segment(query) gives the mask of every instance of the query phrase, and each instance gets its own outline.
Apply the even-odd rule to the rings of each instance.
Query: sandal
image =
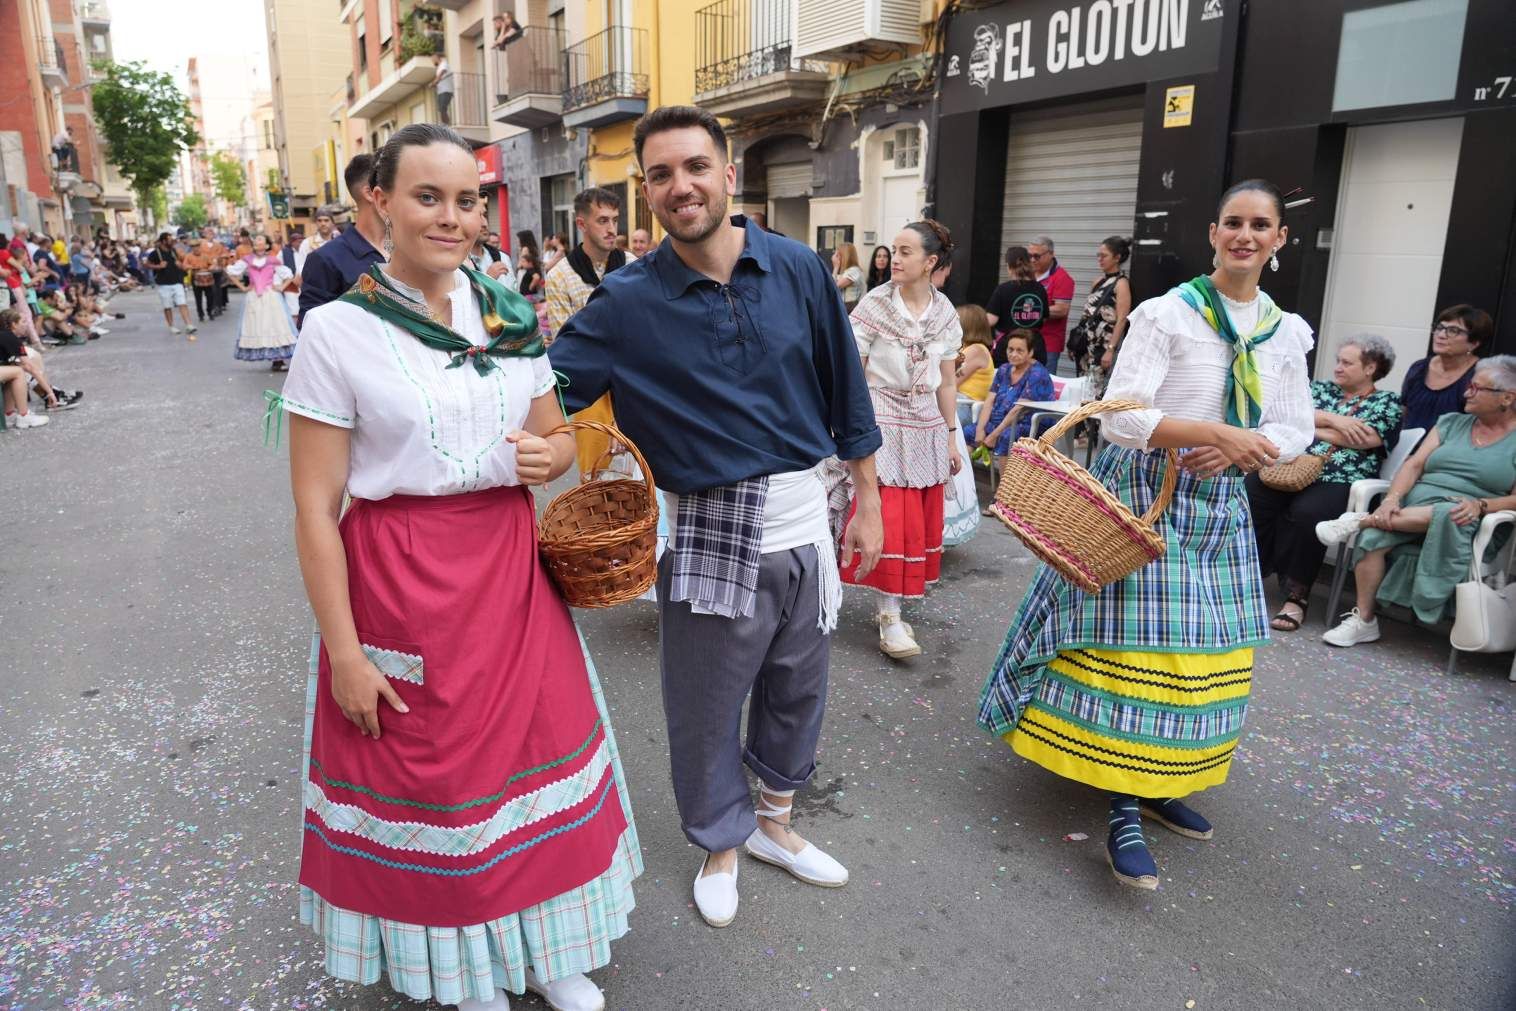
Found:
[[[1308,600],[1292,596],[1287,598],[1281,609],[1271,620],[1271,628],[1278,631],[1294,632],[1300,628],[1306,619],[1309,604]],[[1293,605],[1299,608],[1301,613],[1298,619],[1286,613],[1284,607]]]

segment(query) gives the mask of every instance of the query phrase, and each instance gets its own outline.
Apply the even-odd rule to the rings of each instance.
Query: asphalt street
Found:
[[[614,713],[647,863],[629,933],[596,978],[614,1009],[964,1009],[1100,1006],[1139,1008],[1509,1008],[1516,1005],[1515,685],[1506,680],[1510,656],[1470,656],[1447,675],[1445,635],[1391,621],[1381,642],[1342,652],[1318,642],[1325,599],[1318,597],[1305,630],[1259,652],[1249,725],[1228,782],[1193,801],[1218,827],[1210,843],[1149,829],[1163,884],[1155,893],[1119,887],[1104,862],[1105,799],[1029,764],[975,727],[975,700],[1034,564],[1008,531],[986,525],[971,543],[947,552],[943,582],[925,605],[907,609],[926,653],[902,664],[879,654],[868,599],[851,593],[836,640],[820,773],[798,800],[798,828],[851,867],[851,883],[840,891],[810,888],[761,863],[743,864],[739,919],[724,931],[707,928],[691,907],[690,884],[700,859],[680,834],[669,782],[651,603],[578,613]],[[168,334],[150,293],[116,299],[126,315],[104,339],[46,356],[56,383],[88,392],[83,405],[37,430],[0,432],[0,470],[8,514],[0,565],[0,1008],[417,1008],[387,988],[340,985],[324,975],[317,941],[295,920],[302,706],[311,621],[293,554],[286,450],[264,446],[263,392],[282,378],[231,357],[235,314],[205,327],[196,343]]]

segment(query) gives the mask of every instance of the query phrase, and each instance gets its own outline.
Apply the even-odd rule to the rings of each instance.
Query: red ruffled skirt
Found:
[[[883,554],[877,567],[863,581],[856,578],[857,560],[842,570],[842,579],[849,584],[867,586],[885,593],[908,598],[922,598],[928,587],[939,581],[943,544],[944,494],[945,486],[941,484],[923,488],[901,487],[886,485],[880,487],[881,508],[884,532]],[[849,522],[856,507],[855,502],[850,509]]]

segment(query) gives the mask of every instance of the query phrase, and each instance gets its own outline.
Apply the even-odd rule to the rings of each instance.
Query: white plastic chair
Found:
[[[1354,481],[1350,487],[1346,512],[1369,512],[1375,500],[1387,492],[1396,473],[1413,452],[1426,432],[1424,428],[1402,429],[1395,445],[1382,464],[1379,478]],[[1325,619],[1326,627],[1332,628],[1338,616],[1338,607],[1349,567],[1347,563],[1357,534],[1341,543],[1333,560],[1334,576]]]

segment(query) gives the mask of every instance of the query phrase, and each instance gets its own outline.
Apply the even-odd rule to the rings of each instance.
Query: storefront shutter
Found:
[[[776,199],[800,197],[810,197],[812,190],[812,166],[810,162],[768,165],[766,179],[767,195],[769,199]]]
[[[1094,256],[1099,245],[1109,235],[1133,235],[1142,127],[1141,98],[1133,97],[1024,113],[1012,112],[1007,153],[1001,251],[1010,244],[1025,244],[1041,234],[1053,238],[1060,263],[1074,276],[1076,292],[1068,319],[1071,328],[1081,315],[1085,295],[1100,272]]]

